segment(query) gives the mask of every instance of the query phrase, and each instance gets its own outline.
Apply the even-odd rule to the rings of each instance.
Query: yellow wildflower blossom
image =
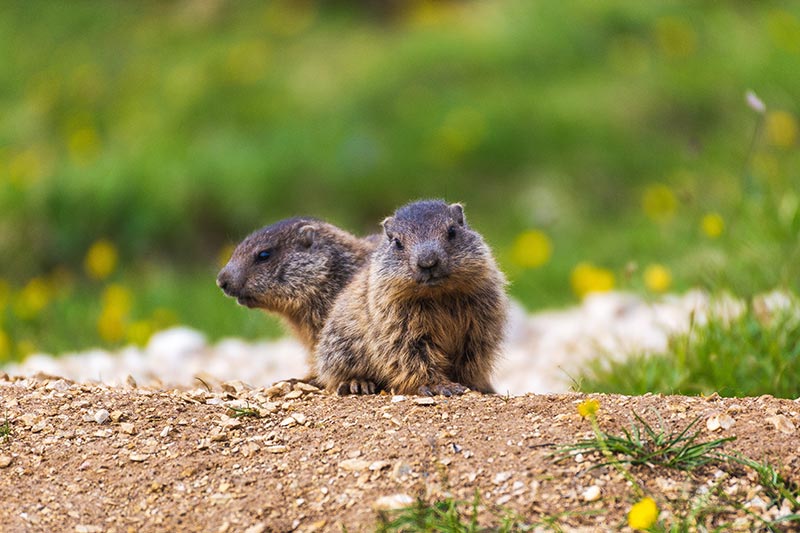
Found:
[[[589,263],[580,263],[574,267],[570,276],[570,280],[574,293],[581,298],[592,292],[606,292],[612,290],[615,285],[615,277],[612,271],[606,269],[597,267]]]
[[[527,268],[536,268],[545,264],[551,259],[553,247],[550,238],[543,232],[536,230],[529,230],[520,234],[515,241],[512,250],[512,260],[518,265]]]
[[[716,213],[708,213],[702,218],[701,227],[704,234],[710,238],[714,239],[719,237],[724,232],[724,220],[720,214]]]
[[[14,303],[14,313],[20,318],[26,320],[35,318],[48,304],[50,300],[50,289],[47,283],[41,278],[32,278],[23,288],[17,296]]]
[[[645,213],[648,217],[657,222],[662,222],[670,219],[674,216],[677,206],[677,200],[675,195],[671,188],[662,184],[655,184],[646,188],[642,197],[642,206]]]
[[[639,530],[644,530],[648,529],[654,525],[658,517],[659,511],[656,503],[651,497],[646,497],[633,505],[628,515],[628,524],[632,529]]]
[[[671,285],[672,279],[670,270],[664,266],[659,264],[650,264],[643,273],[645,286],[652,292],[661,293],[667,291]]]
[[[114,244],[107,240],[101,239],[92,244],[87,253],[84,262],[84,266],[87,273],[91,278],[99,280],[105,279],[115,270],[118,260],[118,253]]]
[[[128,326],[126,333],[126,337],[129,342],[138,346],[145,346],[154,332],[154,328],[151,322],[147,321],[135,321]]]
[[[771,143],[776,146],[783,148],[789,148],[795,145],[798,134],[798,126],[795,117],[790,113],[786,111],[773,111],[767,114],[766,125],[767,135]]]
[[[118,284],[110,284],[103,291],[102,297],[104,308],[111,309],[116,313],[122,315],[127,315],[132,307],[133,296],[131,291],[122,285]]]
[[[106,342],[115,343],[121,341],[125,335],[125,316],[117,310],[113,308],[105,307],[98,318],[97,326],[100,337]]]
[[[578,405],[577,409],[581,417],[585,418],[590,417],[595,417],[600,407],[600,404],[598,400],[590,398],[582,402]]]

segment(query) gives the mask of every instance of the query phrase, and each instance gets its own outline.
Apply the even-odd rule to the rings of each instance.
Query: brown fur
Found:
[[[217,284],[228,296],[237,298],[238,304],[278,314],[291,328],[309,351],[312,373],[314,368],[313,356],[323,325],[337,295],[365,263],[376,244],[374,238],[360,239],[337,227],[313,218],[299,217],[281,221],[256,231],[244,239],[236,248],[231,258],[218,275]],[[257,256],[261,251],[268,252],[268,257],[261,259]]]
[[[460,204],[448,205],[441,201],[420,201],[405,206],[383,222],[385,237],[378,246],[368,264],[339,295],[323,329],[317,351],[318,377],[328,389],[344,393],[371,393],[382,388],[403,394],[458,394],[464,392],[464,386],[484,392],[493,392],[490,378],[503,337],[507,314],[506,282],[483,238],[467,226]]]

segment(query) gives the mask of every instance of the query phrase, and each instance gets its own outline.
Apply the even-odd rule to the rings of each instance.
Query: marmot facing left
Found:
[[[340,294],[329,314],[317,350],[318,378],[327,388],[342,393],[371,393],[383,388],[401,394],[448,395],[464,393],[465,387],[484,392],[493,392],[490,377],[504,333],[507,314],[506,282],[483,238],[467,225],[461,205],[437,201],[417,201],[401,208],[383,222],[385,239],[376,249],[367,265]]]
[[[244,239],[235,249],[230,260],[218,274],[217,283],[227,296],[236,298],[239,304],[252,308],[260,308],[280,315],[296,333],[313,356],[320,331],[337,295],[364,264],[377,243],[375,238],[360,239],[333,225],[309,217],[297,217],[280,221],[256,231]],[[315,365],[311,359],[312,373]]]

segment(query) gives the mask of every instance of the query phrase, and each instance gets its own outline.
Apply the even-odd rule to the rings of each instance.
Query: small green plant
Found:
[[[626,463],[633,465],[656,465],[688,471],[719,458],[715,451],[728,441],[735,440],[735,437],[728,437],[706,442],[698,442],[700,431],[689,432],[698,422],[700,417],[696,418],[679,432],[667,432],[662,429],[657,430],[634,411],[633,415],[639,425],[633,423],[630,430],[623,428],[621,436],[596,433],[595,437],[560,449],[555,453],[563,455],[578,451],[603,453],[607,457],[607,461],[594,466],[593,468],[610,465],[615,462]],[[615,457],[608,457],[604,450],[610,452]]]
[[[0,424],[0,442],[3,442],[11,437],[11,429],[9,420],[7,414],[4,415],[4,420],[2,424]]]
[[[451,498],[431,503],[430,504],[419,498],[412,506],[393,512],[384,512],[379,515],[380,522],[377,531],[381,533],[439,532],[452,533],[476,533],[480,531],[478,527],[477,519],[480,497],[477,491],[471,505],[470,516],[465,517],[461,508],[467,504]],[[391,514],[395,515],[390,520]]]
[[[383,533],[506,533],[544,530],[558,532],[564,531],[560,524],[566,517],[581,514],[594,514],[600,511],[566,511],[551,515],[542,515],[533,520],[528,520],[514,512],[502,509],[488,512],[496,525],[484,527],[479,525],[478,518],[481,507],[480,493],[476,491],[472,502],[460,501],[450,498],[429,503],[419,499],[410,507],[393,511],[380,513],[377,531]]]

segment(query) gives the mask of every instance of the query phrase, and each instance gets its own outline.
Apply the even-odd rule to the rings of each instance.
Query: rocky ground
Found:
[[[573,393],[543,395],[436,397],[338,397],[320,393],[307,385],[282,383],[269,388],[251,388],[240,382],[207,384],[208,388],[189,390],[140,388],[135,385],[78,384],[54,377],[14,378],[0,372],[0,432],[9,434],[0,439],[0,531],[52,531],[99,532],[168,531],[255,532],[280,531],[375,531],[380,510],[409,503],[419,496],[429,501],[446,497],[471,501],[477,492],[481,500],[480,522],[492,525],[500,512],[517,512],[530,522],[551,518],[559,528],[582,531],[626,530],[626,512],[638,497],[619,472],[609,467],[590,469],[601,461],[599,454],[571,455],[557,462],[552,455],[558,446],[573,444],[592,432],[575,408],[587,396]],[[610,434],[631,426],[634,411],[658,427],[681,429],[698,416],[699,440],[736,436],[723,449],[775,464],[788,479],[800,482],[800,402],[769,397],[734,399],[648,395],[641,397],[591,395],[600,402],[598,422]],[[666,523],[723,495],[743,506],[738,510],[718,511],[700,521],[730,524],[724,529],[745,531],[763,528],[759,518],[774,519],[791,511],[783,500],[773,503],[751,470],[716,462],[687,473],[662,467],[635,466],[630,473],[657,502]]]

